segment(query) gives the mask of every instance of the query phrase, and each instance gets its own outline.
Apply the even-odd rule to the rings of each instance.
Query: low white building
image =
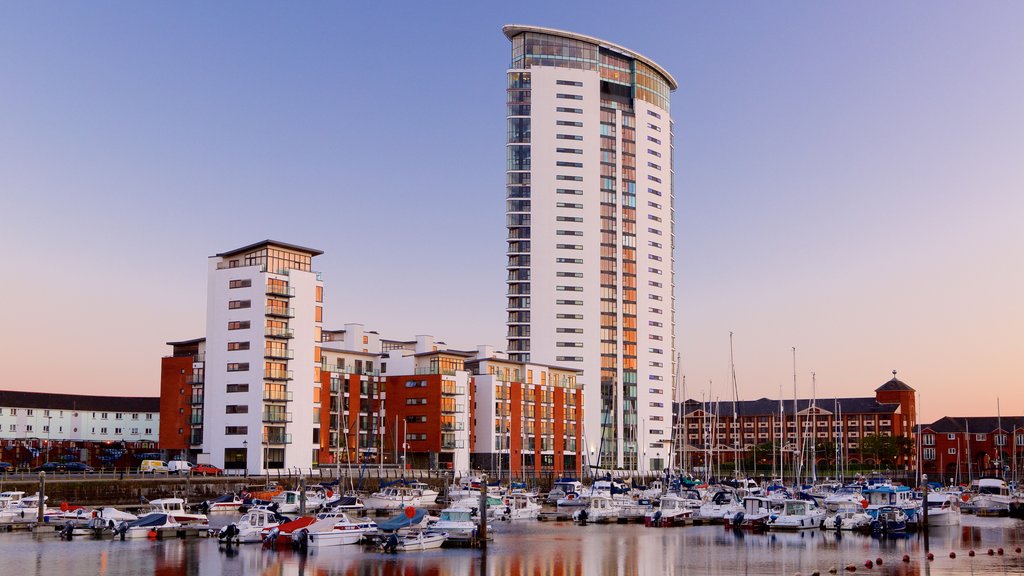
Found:
[[[41,443],[49,441],[101,442],[106,441],[140,442],[145,441],[156,442],[159,434],[160,397],[101,396],[45,393],[5,390],[0,392],[0,441],[37,441]]]

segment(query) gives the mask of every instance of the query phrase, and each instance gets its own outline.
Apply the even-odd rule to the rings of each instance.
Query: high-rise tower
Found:
[[[669,463],[675,354],[674,323],[674,219],[672,122],[669,113],[669,94],[678,84],[661,66],[629,49],[585,35],[534,26],[507,25],[502,30],[512,43],[512,60],[508,75],[507,117],[508,349],[511,360],[575,367],[583,371],[585,429],[584,460],[594,465],[644,470],[660,469]]]

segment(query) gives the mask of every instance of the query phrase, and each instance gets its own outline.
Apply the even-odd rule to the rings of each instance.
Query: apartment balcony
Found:
[[[465,428],[465,424],[461,422],[454,423],[441,423],[441,431],[446,432],[463,431]]]
[[[447,438],[443,437],[441,444],[441,448],[444,450],[449,450],[460,449],[465,448],[465,441],[460,439]]]
[[[464,405],[458,404],[451,406],[446,406],[442,405],[440,412],[443,414],[453,414],[464,413],[465,409]]]
[[[263,395],[263,400],[266,402],[289,402],[293,400],[293,393],[290,391],[272,391],[264,390]]]
[[[290,298],[295,296],[295,291],[292,287],[268,284],[266,288],[266,295],[276,296]]]
[[[283,318],[294,318],[294,308],[283,307],[273,306],[267,306],[265,309],[265,313],[267,316]]]
[[[197,414],[198,413],[194,413],[190,415],[189,424],[194,426],[203,424],[203,416],[201,413]]]
[[[202,405],[204,402],[204,394],[192,394],[190,398],[190,405]]]
[[[414,375],[428,375],[437,374],[453,376],[456,374],[456,370],[442,369],[435,367],[419,367],[414,370]]]
[[[457,386],[447,383],[443,383],[441,391],[442,395],[454,396],[457,395],[466,395],[466,388],[463,386]]]
[[[200,445],[203,443],[203,436],[202,429],[192,429],[189,436],[189,444],[193,446]]]
[[[270,359],[294,359],[294,352],[292,349],[276,348],[265,348],[265,358]]]
[[[288,423],[292,422],[292,413],[278,412],[264,412],[262,417],[263,423]]]
[[[263,444],[272,446],[279,445],[286,445],[292,443],[292,435],[284,433],[277,434],[277,433],[263,434]]]
[[[266,337],[271,338],[286,339],[290,339],[294,338],[294,332],[292,329],[284,328],[266,328]]]
[[[268,380],[283,381],[293,380],[293,371],[289,370],[264,370],[264,379]]]
[[[193,374],[186,377],[186,383],[190,385],[201,385],[205,383],[205,375],[201,374]]]
[[[353,374],[373,376],[380,376],[380,370],[372,370],[364,368],[357,368],[353,365],[339,365],[322,362],[321,367],[322,371],[330,372],[336,374]]]

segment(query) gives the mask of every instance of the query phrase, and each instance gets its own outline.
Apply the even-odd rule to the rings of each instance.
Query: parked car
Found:
[[[11,463],[5,462],[0,462],[0,473],[8,473],[13,471],[14,467]]]
[[[196,475],[211,476],[218,476],[223,475],[223,470],[215,466],[208,464],[197,464],[191,468],[191,474]]]
[[[167,463],[168,469],[170,473],[174,474],[189,473],[189,472],[193,466],[191,463],[183,460],[172,460]]]
[[[41,472],[61,472],[66,470],[66,466],[64,463],[56,462],[47,462],[43,464],[32,469],[32,472],[36,473]]]
[[[140,472],[145,473],[154,473],[159,472],[166,473],[170,470],[166,461],[158,460],[143,460],[140,466]]]
[[[85,473],[94,471],[94,468],[82,462],[70,462],[64,463],[65,471],[72,472],[80,472]]]

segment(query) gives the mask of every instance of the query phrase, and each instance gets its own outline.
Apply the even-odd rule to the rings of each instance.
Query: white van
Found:
[[[175,474],[186,474],[190,473],[193,464],[189,462],[182,460],[174,460],[167,463],[168,467],[170,473]]]
[[[151,472],[154,473],[158,472],[167,473],[170,469],[168,466],[167,462],[159,460],[143,460],[140,466],[140,472],[145,473]]]

